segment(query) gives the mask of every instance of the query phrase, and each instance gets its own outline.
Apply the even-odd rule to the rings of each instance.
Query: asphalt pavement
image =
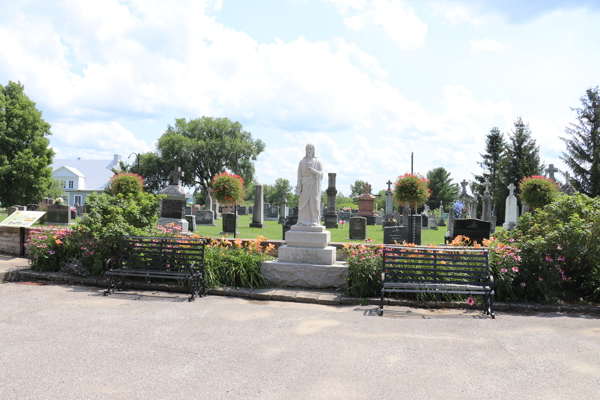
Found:
[[[441,309],[433,310],[388,306],[383,317],[376,316],[376,306],[332,306],[211,296],[188,303],[186,294],[145,291],[126,291],[103,297],[103,288],[51,283],[47,284],[23,283],[0,283],[0,399],[376,399],[600,399],[600,318],[596,315],[541,313],[525,314],[498,312],[495,320],[483,316],[481,310]]]

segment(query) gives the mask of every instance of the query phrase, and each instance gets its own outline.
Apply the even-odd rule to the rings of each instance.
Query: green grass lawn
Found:
[[[282,226],[275,221],[265,221],[265,228],[249,228],[252,216],[250,215],[241,215],[238,220],[238,230],[240,238],[252,239],[259,235],[272,240],[282,240]],[[439,227],[439,230],[422,230],[422,244],[434,244],[438,245],[443,242],[443,238],[448,227]],[[330,229],[332,242],[344,242],[363,243],[363,241],[354,240],[352,241],[348,240],[348,224],[338,224],[339,229]],[[221,237],[220,233],[222,230],[222,219],[216,220],[217,226],[213,227],[209,226],[197,226],[196,233],[204,236],[215,237]],[[383,243],[383,231],[381,225],[369,225],[367,228],[367,237],[373,240],[373,243]]]

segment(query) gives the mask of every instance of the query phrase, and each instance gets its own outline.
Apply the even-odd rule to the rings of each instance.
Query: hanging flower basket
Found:
[[[244,181],[239,175],[235,175],[224,172],[213,178],[212,184],[213,194],[219,203],[229,205],[242,201],[244,193],[243,187]]]
[[[532,177],[527,177],[521,180],[520,185],[520,194],[521,200],[531,207],[534,208],[540,208],[552,202],[560,192],[556,184],[549,178],[542,176],[530,176]]]
[[[418,174],[411,174],[407,173],[398,177],[395,184],[394,197],[397,203],[402,204],[407,203],[412,207],[419,207],[423,205],[431,195],[431,191],[428,187],[428,180]]]

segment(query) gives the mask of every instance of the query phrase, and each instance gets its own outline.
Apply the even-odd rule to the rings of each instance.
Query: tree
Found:
[[[514,129],[508,143],[502,165],[502,184],[498,191],[502,193],[504,199],[508,194],[506,187],[511,184],[517,185],[523,178],[535,175],[542,175],[543,167],[540,161],[539,152],[539,146],[536,146],[536,141],[532,137],[529,125],[524,123],[520,116],[514,123]],[[520,193],[519,187],[514,194]]]
[[[213,177],[227,170],[242,177],[246,181],[251,181],[254,176],[254,167],[253,162],[266,146],[260,139],[253,140],[250,133],[243,130],[243,126],[238,122],[233,122],[226,118],[217,118],[203,117],[187,121],[183,118],[176,120],[174,126],[169,126],[157,143],[157,149],[167,171],[179,166],[185,174],[181,182],[187,186],[195,186],[199,190],[206,191],[212,182]]]
[[[35,107],[35,103],[24,94],[24,85],[9,81],[7,86],[0,85],[0,202],[7,206],[21,204],[36,203],[47,193],[52,184],[52,171],[49,166],[52,162],[54,151],[50,148],[47,136],[51,135],[50,125],[42,119],[42,112]]]
[[[51,179],[51,182],[49,187],[44,194],[44,197],[55,199],[64,196],[65,193],[62,181],[55,179]]]
[[[269,203],[273,205],[278,205],[282,197],[285,197],[288,201],[288,205],[293,196],[292,192],[293,188],[289,181],[287,179],[277,178],[274,185],[264,185],[264,196],[265,202]]]
[[[441,200],[446,205],[450,204],[458,198],[460,190],[458,184],[452,182],[451,174],[444,167],[439,167],[431,170],[427,173],[428,187],[431,191],[431,195],[429,199],[426,203],[431,209],[439,208]]]
[[[493,127],[486,138],[486,143],[485,154],[480,154],[482,161],[477,163],[483,170],[481,175],[474,175],[475,183],[470,187],[478,199],[479,206],[481,206],[481,200],[484,194],[485,189],[483,185],[487,179],[491,184],[490,189],[493,197],[492,201],[498,217],[504,217],[505,200],[506,196],[502,197],[506,188],[500,188],[500,174],[503,164],[506,148],[506,144],[503,135],[497,127]]]
[[[565,130],[570,137],[561,137],[566,145],[566,152],[563,152],[561,158],[573,173],[571,184],[579,191],[593,197],[600,195],[600,91],[599,86],[586,90],[586,95],[580,98],[583,108],[572,108],[577,114],[577,123],[572,123]]]
[[[144,189],[146,192],[156,194],[168,185],[170,178],[170,171],[161,157],[157,153],[149,152],[147,153],[139,154],[140,162],[140,174],[144,180]],[[120,171],[126,173],[138,173],[137,156],[134,163],[128,165],[121,161],[120,162]]]

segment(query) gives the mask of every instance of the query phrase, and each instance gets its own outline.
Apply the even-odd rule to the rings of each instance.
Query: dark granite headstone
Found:
[[[185,213],[184,215],[186,200],[184,199],[180,200],[172,199],[163,199],[161,207],[161,212],[160,217],[163,218],[184,219]]]
[[[343,211],[344,212],[340,212],[339,216],[339,220],[342,221],[349,221],[351,217],[351,214],[352,213]]]
[[[199,210],[197,211],[196,212],[196,225],[209,225],[214,226],[216,225],[214,219],[214,212],[211,210]]]
[[[248,214],[247,207],[243,206],[239,206],[238,211],[239,215],[246,215]]]
[[[186,215],[185,218],[188,222],[188,231],[191,232],[195,232],[196,230],[196,219],[194,215]]]
[[[77,218],[77,210],[72,210],[72,207],[70,207],[71,211],[70,210],[71,216],[71,220],[73,220]]]
[[[362,240],[366,239],[367,233],[367,219],[363,217],[351,217],[349,221],[349,240]]]
[[[253,207],[251,206],[249,206],[248,209],[247,213],[250,215],[252,215],[253,211]]]
[[[384,244],[395,244],[396,241],[398,245],[403,243],[403,242],[408,240],[408,227],[400,226],[392,226],[390,227],[384,227]]]
[[[191,215],[192,215],[192,207],[190,206],[185,206],[185,211],[184,211],[186,216]]]
[[[409,216],[409,228],[413,227],[412,233],[409,237],[408,243],[409,242],[417,245],[421,245],[422,217],[420,214],[414,214]]]
[[[367,221],[367,225],[376,225],[376,216],[368,216],[366,217]]]
[[[38,205],[36,204],[28,204],[27,206],[27,210],[30,211],[37,211]]]
[[[53,204],[48,206],[48,209],[46,215],[46,224],[67,224],[71,222],[71,217],[70,206],[66,205]]]
[[[285,233],[290,230],[292,226],[296,225],[298,221],[298,217],[296,216],[290,216],[285,218],[284,222],[282,225],[282,239],[285,240]]]
[[[239,234],[239,232],[236,232],[237,224],[236,219],[236,215],[233,213],[223,213],[222,216],[222,230],[221,234]]]
[[[489,239],[490,235],[491,224],[490,222],[477,219],[455,219],[454,222],[453,237],[450,239],[452,240],[457,236],[461,235],[466,236],[478,243],[482,244],[484,239]]]
[[[298,207],[292,207],[294,208],[290,208],[290,212],[289,216],[298,216]]]
[[[338,218],[337,214],[333,213],[331,214],[327,213],[329,214],[325,214],[324,219],[325,226],[327,229],[331,229],[338,228]]]
[[[422,227],[428,227],[429,225],[429,219],[427,215],[422,215]]]

